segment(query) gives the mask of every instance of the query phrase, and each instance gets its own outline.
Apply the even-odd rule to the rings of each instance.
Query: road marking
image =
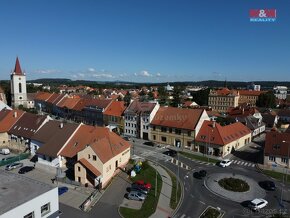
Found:
[[[245,166],[246,166],[250,163],[245,163],[244,167]]]
[[[187,215],[184,214],[179,218],[183,218]]]
[[[238,164],[242,161],[238,161],[237,164]]]
[[[255,167],[255,163],[254,165],[253,163],[251,167]]]
[[[199,201],[200,203],[205,205],[205,203],[201,201]]]
[[[212,163],[206,163],[206,165],[210,165]]]
[[[183,168],[183,164],[184,163],[180,162],[180,167]]]
[[[232,163],[237,163],[237,160],[236,160]]]

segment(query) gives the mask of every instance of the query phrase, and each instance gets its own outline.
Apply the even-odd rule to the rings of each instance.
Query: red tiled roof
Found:
[[[100,176],[101,174],[97,169],[84,158],[81,158],[79,161],[84,167],[88,169],[96,176]]]
[[[196,126],[198,123],[204,111],[203,109],[189,109],[170,107],[160,107],[151,123],[153,125],[163,126],[177,128],[182,129],[195,130]]]
[[[290,144],[290,133],[288,132],[281,133],[277,131],[266,132],[265,145],[265,155],[270,155],[277,156],[275,155],[287,157],[288,155],[288,147]],[[279,150],[278,148],[272,145],[280,145],[280,147]],[[290,147],[289,148],[289,152],[290,151]]]
[[[0,111],[0,133],[8,132],[11,127],[16,123],[25,112],[20,110],[4,110]]]
[[[90,106],[94,107],[103,108],[105,109],[112,101],[111,99],[102,99],[86,98],[82,98],[81,100],[77,102],[77,103],[73,108],[73,110],[80,111],[85,107],[89,107]]]
[[[204,122],[198,134],[197,135],[195,140],[198,142],[210,143],[218,145],[223,146],[232,142],[246,135],[251,134],[251,130],[240,122],[236,122],[236,123],[225,126],[221,126],[221,125],[213,121],[204,121]]]
[[[16,60],[14,72],[16,75],[23,75],[20,65],[20,63],[18,58],[17,56]]]
[[[53,94],[52,93],[44,92],[37,92],[35,98],[35,100],[47,101]]]
[[[254,115],[255,113],[259,113],[259,111],[254,107],[234,107],[236,108],[231,107],[229,108],[228,108],[227,112],[229,116],[235,117],[240,116],[245,116]]]
[[[130,103],[130,104],[127,108],[125,112],[128,113],[141,113],[148,112],[152,113],[151,112],[154,108],[156,105],[156,103],[145,102],[141,102],[137,100],[134,100],[134,101]]]
[[[77,153],[86,148],[89,144],[103,163],[107,162],[110,159],[119,153],[127,149],[131,146],[128,142],[116,134],[112,132],[107,128],[94,126],[82,125],[70,140],[60,153],[60,155],[71,158],[77,155]]]
[[[120,117],[121,117],[125,110],[126,109],[124,101],[113,101],[107,108],[103,113],[105,115]]]
[[[76,105],[81,99],[78,97],[72,97],[74,98],[68,97],[66,97],[64,98],[57,103],[57,106],[63,108],[73,109]]]
[[[53,93],[49,99],[47,99],[47,102],[52,104],[56,104],[66,95],[64,94]]]

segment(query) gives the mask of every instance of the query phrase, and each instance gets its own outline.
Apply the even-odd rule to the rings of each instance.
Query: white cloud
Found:
[[[135,76],[148,77],[152,77],[153,75],[148,72],[149,71],[144,70],[139,73],[134,73]]]
[[[159,77],[162,75],[159,73],[157,73],[156,76]]]
[[[114,78],[116,77],[111,74],[107,74],[109,73],[105,74],[93,74],[92,77],[97,78]]]
[[[95,72],[97,71],[93,68],[88,68],[87,70],[90,72]]]
[[[60,70],[52,69],[39,69],[32,72],[40,74],[47,74],[58,73],[62,72]]]

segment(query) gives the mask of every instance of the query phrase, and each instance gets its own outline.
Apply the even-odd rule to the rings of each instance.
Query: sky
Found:
[[[22,69],[26,72],[27,80],[42,78],[66,78],[74,80],[149,82],[195,81],[211,80],[244,81],[290,81],[290,1],[286,0],[41,0],[3,0],[0,4],[0,80],[8,80],[15,64],[15,60],[18,55]],[[277,20],[273,22],[250,22],[249,15],[249,9],[277,9]]]

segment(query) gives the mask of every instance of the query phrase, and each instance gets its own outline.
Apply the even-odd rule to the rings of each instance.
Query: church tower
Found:
[[[24,105],[22,106],[27,107],[27,100],[26,81],[26,76],[24,72],[22,72],[20,65],[20,63],[18,57],[16,59],[15,67],[13,72],[11,72],[11,97],[12,107],[14,108],[18,108],[19,106],[20,105]]]

